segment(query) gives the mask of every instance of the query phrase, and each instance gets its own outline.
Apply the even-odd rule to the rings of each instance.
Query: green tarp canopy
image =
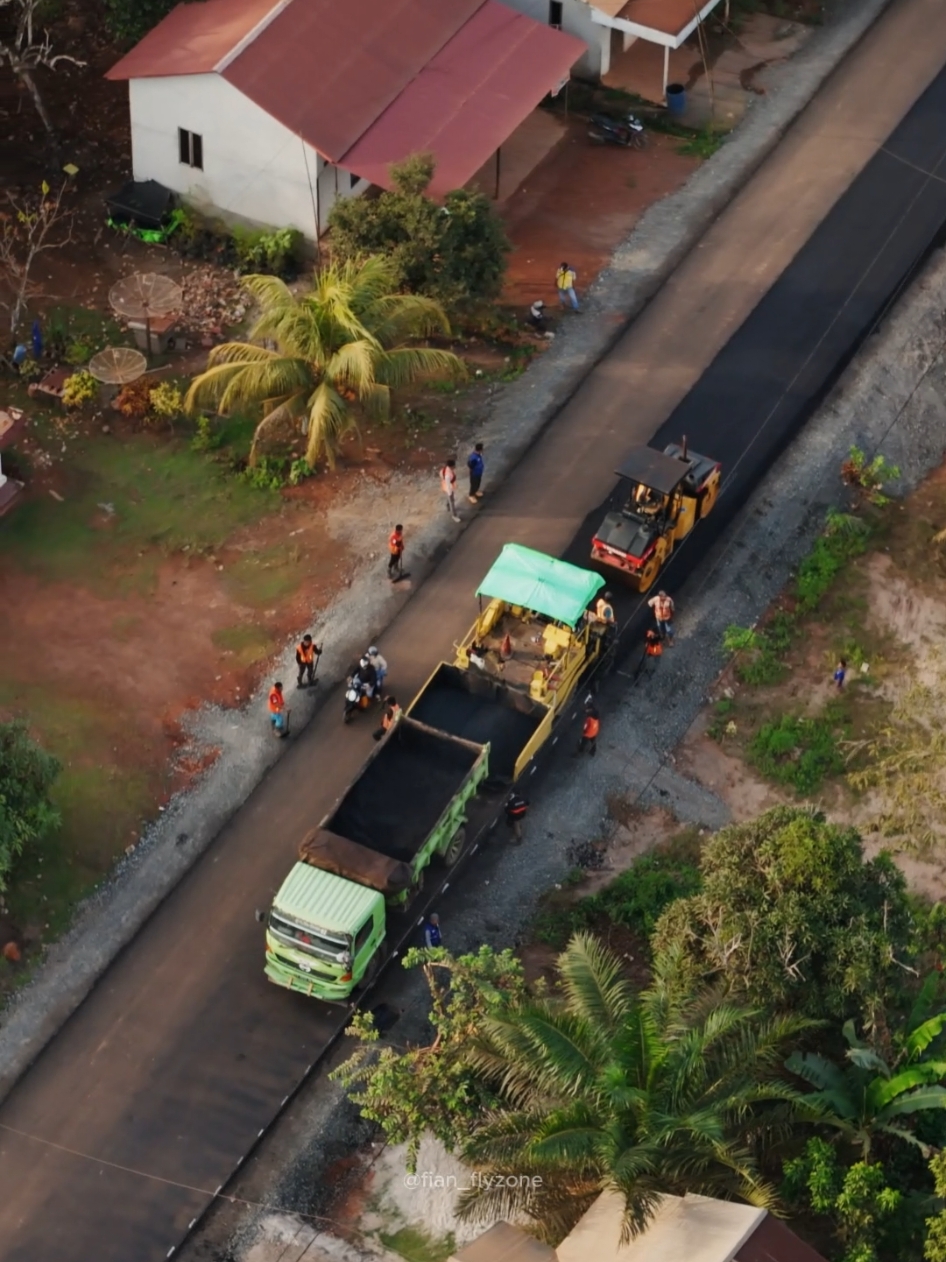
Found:
[[[604,585],[604,581],[599,575],[517,544],[507,544],[479,587],[476,595],[499,599],[509,604],[521,606],[572,627],[576,625],[589,603]]]

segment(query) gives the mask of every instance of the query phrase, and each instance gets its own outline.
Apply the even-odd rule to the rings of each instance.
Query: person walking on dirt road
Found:
[[[455,523],[460,521],[456,508],[456,487],[457,483],[456,462],[455,458],[449,458],[440,470],[441,487],[446,500],[446,507]]]
[[[315,672],[317,661],[322,652],[322,647],[314,643],[311,635],[307,633],[302,639],[297,646],[295,655],[297,667],[297,689],[315,685]]]
[[[396,524],[389,538],[388,544],[389,548],[388,576],[393,582],[402,575],[403,568],[404,537],[403,535],[403,524]]]
[[[485,467],[485,462],[483,454],[484,446],[483,442],[477,442],[467,461],[469,473],[469,501],[475,504],[484,495],[480,488]]]
[[[268,701],[268,708],[273,732],[278,737],[284,737],[288,730],[288,712],[286,708],[282,682],[276,681],[269,692]]]
[[[653,610],[658,630],[663,638],[667,641],[668,647],[673,645],[674,637],[673,620],[675,608],[673,600],[669,597],[665,591],[661,590],[657,595],[648,600],[648,606]]]
[[[566,262],[562,262],[556,276],[556,285],[560,303],[564,308],[570,304],[575,313],[580,310],[579,300],[575,288],[578,273]]]

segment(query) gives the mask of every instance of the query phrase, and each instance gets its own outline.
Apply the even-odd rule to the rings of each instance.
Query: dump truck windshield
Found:
[[[269,927],[274,936],[293,948],[317,957],[340,963],[349,963],[351,958],[351,939],[349,935],[335,934],[308,926],[300,925],[272,910],[270,914]]]

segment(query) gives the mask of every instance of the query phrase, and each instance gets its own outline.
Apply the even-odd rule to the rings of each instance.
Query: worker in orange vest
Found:
[[[274,733],[277,737],[284,737],[288,731],[288,712],[286,708],[282,682],[276,681],[269,692],[268,703],[270,719]]]
[[[303,688],[315,684],[315,670],[322,651],[322,647],[314,643],[311,634],[305,634],[297,646],[295,655],[297,667],[297,688]]]
[[[644,651],[634,675],[635,682],[647,666],[652,669],[654,668],[648,664],[654,663],[663,653],[663,643],[660,633],[654,629],[648,629],[645,635]]]
[[[382,714],[381,725],[373,734],[374,740],[379,741],[389,732],[401,715],[402,711],[394,696],[391,695],[385,698],[385,707]]]
[[[402,576],[402,560],[404,548],[403,525],[397,524],[389,537],[389,550],[388,577],[394,582]]]
[[[585,703],[585,716],[578,746],[578,753],[588,752],[592,757],[596,755],[597,741],[600,730],[600,718],[597,710],[590,700]]]

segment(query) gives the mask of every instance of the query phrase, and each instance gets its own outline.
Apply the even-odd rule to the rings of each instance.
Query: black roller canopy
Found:
[[[689,461],[666,455],[647,446],[642,446],[633,450],[622,465],[616,472],[619,477],[640,483],[662,494],[670,494],[689,473],[691,466]]]
[[[172,192],[155,180],[139,181],[129,181],[117,192],[106,197],[106,205],[112,218],[119,222],[134,222],[139,228],[160,229],[165,216],[171,208]]]

